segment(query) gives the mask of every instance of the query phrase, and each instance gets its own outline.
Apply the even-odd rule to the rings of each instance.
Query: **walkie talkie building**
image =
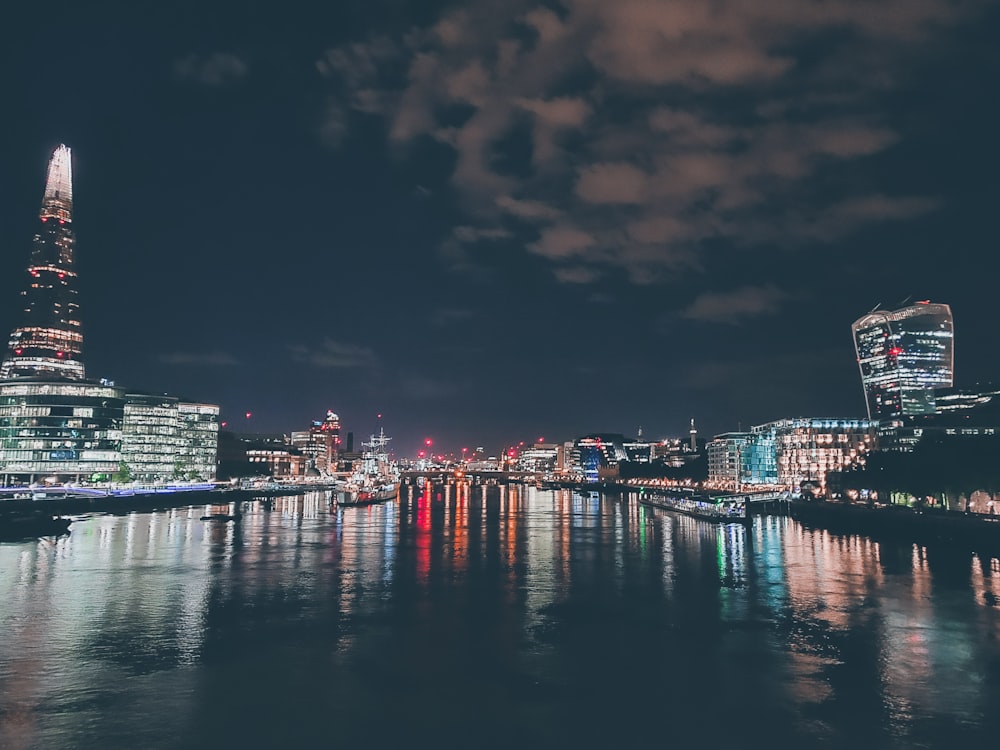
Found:
[[[66,145],[60,145],[50,158],[44,195],[22,295],[23,304],[21,323],[11,334],[5,359],[0,367],[0,379],[21,377],[54,377],[73,380],[84,380],[85,372],[81,359],[82,337],[78,306],[74,252],[75,239],[72,227],[72,176],[71,151]]]
[[[948,305],[925,301],[892,311],[874,311],[854,322],[852,329],[869,418],[875,420],[935,413],[935,389],[952,387],[954,371],[953,342],[954,335],[952,314]]]

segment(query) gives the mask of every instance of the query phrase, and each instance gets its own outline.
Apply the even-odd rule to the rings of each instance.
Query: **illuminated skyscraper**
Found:
[[[852,330],[867,406],[869,419],[878,420],[935,413],[935,389],[953,386],[953,320],[949,306],[925,301],[893,311],[874,311],[854,322]]]
[[[61,144],[54,152],[49,163],[46,185],[27,273],[26,284],[22,290],[23,307],[21,324],[11,333],[7,352],[0,369],[0,379],[27,377],[54,377],[60,379],[83,380],[85,376],[84,366],[81,360],[82,338],[78,309],[74,252],[75,238],[72,228],[72,173],[70,148]]]
[[[0,368],[0,480],[5,485],[102,482],[130,475],[143,482],[180,479],[205,480],[215,478],[219,411],[218,405],[186,402],[165,394],[128,393],[108,380],[87,380],[81,357],[82,334],[79,322],[72,224],[72,178],[70,149],[63,145],[56,149],[50,161],[41,211],[22,296],[24,302],[22,322],[11,334],[8,350]]]

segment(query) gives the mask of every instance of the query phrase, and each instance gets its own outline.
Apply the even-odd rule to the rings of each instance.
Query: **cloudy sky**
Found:
[[[333,409],[359,438],[383,422],[399,453],[412,455],[428,436],[442,452],[481,445],[492,452],[520,440],[564,440],[597,430],[660,437],[686,434],[691,417],[705,436],[790,416],[863,417],[864,405],[850,334],[850,323],[876,306],[921,299],[950,303],[956,320],[956,382],[968,386],[1000,375],[997,346],[996,121],[1000,9],[987,0],[597,0],[441,2],[378,0],[300,3],[276,3],[50,3],[13,15],[0,57],[4,117],[0,150],[0,329],[13,328],[48,156],[60,141],[74,148],[77,247],[88,374],[135,388],[218,402],[229,425],[245,431],[290,432]]]

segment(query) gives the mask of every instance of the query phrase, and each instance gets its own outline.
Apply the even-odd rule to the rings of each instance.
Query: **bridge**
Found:
[[[401,478],[404,484],[419,484],[422,480],[434,482],[448,482],[458,480],[470,481],[474,484],[490,484],[533,483],[539,481],[540,475],[536,472],[493,469],[453,469],[435,468],[419,470],[406,470],[401,472]]]

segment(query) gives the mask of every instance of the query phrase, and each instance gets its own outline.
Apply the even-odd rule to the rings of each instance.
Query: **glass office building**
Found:
[[[869,418],[873,420],[931,414],[935,412],[935,389],[952,387],[954,374],[953,321],[949,306],[925,301],[893,311],[874,311],[854,322],[852,329]]]
[[[715,436],[706,446],[708,470],[708,479],[711,483],[737,486],[742,480],[742,457],[750,437],[748,433],[740,432],[730,432]]]
[[[127,478],[144,483],[155,483],[175,478],[177,458],[181,443],[178,433],[178,398],[165,395],[158,396],[149,394],[128,393],[124,404],[122,449],[121,456],[123,478]]]
[[[57,382],[22,378],[0,382],[0,468],[5,486],[59,481],[76,483],[108,480],[118,471],[121,454],[124,390],[109,384],[67,381]]]
[[[178,478],[193,480],[212,480],[216,478],[220,410],[218,405],[180,401],[177,406],[178,413],[177,432],[179,443],[178,453],[176,461]]]
[[[797,488],[806,483],[825,488],[827,472],[859,464],[872,449],[877,423],[869,420],[797,418],[780,420],[751,428],[747,442],[741,447],[742,481],[747,484],[763,484]]]

